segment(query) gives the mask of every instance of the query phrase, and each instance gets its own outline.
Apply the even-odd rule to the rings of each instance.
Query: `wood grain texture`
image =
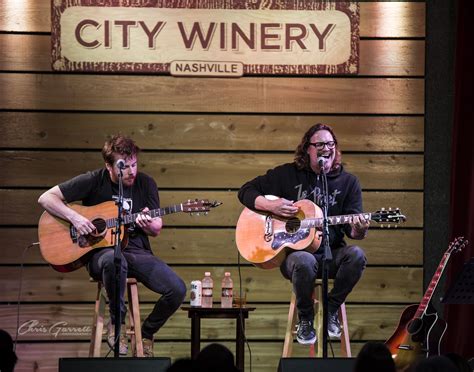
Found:
[[[139,155],[139,170],[153,177],[160,188],[239,188],[247,181],[280,164],[293,162],[294,154],[236,154],[220,153],[216,154],[202,153],[147,153]],[[0,181],[0,187],[50,187],[89,170],[103,167],[103,161],[99,153],[57,152],[43,151],[39,152],[23,151],[0,151],[0,167],[5,170]],[[343,157],[343,164],[346,170],[358,176],[364,190],[390,189],[401,190],[423,190],[423,155],[356,155],[348,154]]]
[[[164,216],[164,226],[186,226],[190,227],[201,226],[235,226],[242,208],[235,191],[195,191],[191,190],[185,191],[166,191],[160,192],[160,199],[163,206],[178,204],[184,200],[198,198],[220,201],[224,204],[215,209],[207,216],[191,216],[184,214]],[[0,189],[0,205],[6,212],[0,215],[0,225],[25,225],[36,226],[42,210],[36,201],[44,190],[6,189]],[[374,211],[384,207],[400,208],[407,217],[407,220],[402,227],[423,227],[423,192],[394,192],[368,191],[363,193],[364,209],[368,211]]]
[[[260,115],[166,114],[53,113],[31,112],[0,112],[0,122],[5,123],[0,128],[0,147],[5,148],[95,149],[100,150],[107,138],[116,133],[122,133],[132,137],[143,150],[213,150],[294,151],[306,130],[312,125],[319,122],[330,124],[333,128],[343,151],[419,152],[424,150],[424,118],[420,116],[358,116],[274,115],[264,114]]]
[[[361,3],[360,13],[361,25],[360,23],[361,36],[380,37],[425,37],[425,6],[424,2],[386,2],[382,1],[380,2]]]
[[[425,4],[421,2],[360,2],[360,37],[425,37]],[[35,32],[51,32],[50,19],[50,0],[39,0],[29,3],[23,3],[20,5],[13,0],[8,0],[3,2],[0,14],[0,31]]]
[[[161,76],[95,74],[52,74],[50,63],[50,0],[25,1],[5,0],[0,2],[0,79],[0,102],[0,166],[4,172],[0,181],[0,248],[0,327],[16,334],[16,306],[21,262],[34,265],[25,267],[20,322],[37,319],[44,323],[65,322],[71,325],[90,326],[95,288],[84,269],[68,274],[59,274],[45,264],[35,246],[22,257],[25,247],[37,239],[37,224],[41,211],[36,200],[45,188],[80,172],[102,166],[99,150],[107,137],[119,132],[132,136],[144,151],[140,158],[142,170],[155,176],[160,186],[162,206],[178,203],[189,198],[206,198],[225,202],[206,217],[178,215],[164,217],[165,227],[159,237],[151,240],[153,251],[171,265],[188,284],[209,269],[217,283],[225,271],[230,271],[238,288],[234,226],[242,208],[236,197],[236,190],[242,182],[284,161],[291,161],[293,152],[306,129],[318,122],[330,124],[338,135],[346,167],[360,178],[364,189],[364,210],[375,210],[381,207],[400,207],[409,219],[399,231],[372,228],[366,240],[348,243],[360,244],[366,251],[369,265],[361,281],[348,299],[348,315],[354,356],[366,340],[383,341],[394,329],[404,304],[417,303],[422,295],[423,267],[423,194],[425,23],[425,4],[421,2],[360,2],[360,76],[322,78],[252,77],[237,79],[196,79]],[[252,350],[252,368],[258,372],[276,371],[281,353],[291,286],[277,270],[260,270],[243,261],[243,289],[257,308],[246,324]],[[19,337],[17,372],[57,372],[59,357],[88,356],[87,335],[47,335],[30,332]],[[158,356],[190,357],[190,322],[185,313],[180,309],[157,335],[155,350]],[[216,340],[224,343],[234,352],[232,320],[203,321],[203,344]],[[140,286],[142,317],[146,316],[159,296]],[[294,356],[307,356],[309,348],[294,344]],[[246,362],[249,369],[249,355],[246,348]]]
[[[154,253],[169,264],[237,264],[237,249],[235,245],[235,228],[193,228],[179,229],[166,226],[161,232],[158,238],[150,240]],[[362,241],[356,241],[348,240],[348,244],[357,244],[364,248],[370,265],[422,265],[423,235],[422,230],[405,230],[400,229],[372,229],[366,239]],[[0,264],[20,264],[22,261],[27,264],[36,264],[45,263],[40,254],[38,247],[33,247],[26,252],[24,258],[22,255],[25,248],[32,243],[38,240],[37,229],[29,227],[24,228],[18,227],[5,227],[0,229],[0,247],[2,247],[2,255],[0,259]],[[248,263],[241,259],[242,264]]]
[[[57,304],[24,304],[21,308],[19,342],[36,341],[53,341],[57,342],[66,340],[87,341],[90,337],[94,306],[90,304]],[[398,320],[405,306],[404,305],[348,304],[347,309],[351,341],[371,340],[386,340],[397,326]],[[246,335],[249,340],[284,340],[289,303],[272,304],[260,303],[255,305],[257,309],[246,322]],[[178,310],[156,335],[156,340],[175,340],[190,339],[190,322],[186,312]],[[235,339],[235,334],[231,334],[228,330],[234,328],[235,321],[230,319],[217,319],[213,321],[203,321],[201,328],[202,339]],[[15,305],[0,305],[0,328],[12,334],[16,334],[16,318]],[[153,308],[153,304],[143,302],[140,306],[142,322]]]
[[[282,113],[299,113],[408,114],[424,114],[424,83],[423,79],[377,78],[363,78],[359,79],[343,78],[269,78],[213,79],[177,78],[165,76],[115,76],[105,75],[98,78],[93,75],[82,75],[16,74],[0,73],[0,85],[8,88],[10,94],[0,96],[0,109],[56,110],[140,111],[261,113],[265,112]]]
[[[347,300],[349,302],[362,302],[407,303],[418,302],[422,294],[422,281],[423,269],[411,267],[367,267],[362,278]],[[82,269],[66,274],[55,272],[50,267],[24,267],[23,277],[22,302],[39,301],[67,301],[71,302],[94,301],[95,289],[93,283],[89,283],[87,271]],[[247,295],[247,302],[277,302],[288,301],[291,288],[291,283],[282,277],[279,270],[264,270],[248,266],[242,268],[242,289]],[[193,280],[202,278],[204,271],[210,271],[213,278],[222,278],[225,271],[230,271],[237,284],[238,272],[236,267],[220,266],[206,266],[206,268],[186,266],[177,266],[173,268],[181,277],[185,283],[189,283]],[[18,278],[20,267],[4,267],[0,273],[0,279],[4,290],[0,294],[0,301],[16,301],[18,297]],[[160,296],[141,286],[140,291],[140,301],[154,301]]]
[[[359,75],[370,76],[418,76],[424,74],[424,40],[393,40],[360,40],[360,58]],[[0,70],[7,71],[16,71],[47,72],[52,71],[51,62],[51,41],[49,35],[2,34],[0,38],[0,43],[4,52],[0,56]]]

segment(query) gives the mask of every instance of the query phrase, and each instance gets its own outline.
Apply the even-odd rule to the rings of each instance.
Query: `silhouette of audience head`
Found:
[[[354,372],[367,372],[371,371],[384,372],[396,372],[395,364],[391,354],[389,350],[385,344],[378,342],[368,342],[363,346],[358,355],[355,362]]]
[[[457,372],[458,370],[455,364],[447,357],[442,355],[440,356],[436,356],[430,357],[426,359],[422,359],[415,367],[415,372]]]
[[[233,353],[225,346],[217,343],[214,343],[207,346],[201,350],[196,359],[195,364],[195,371],[204,372],[237,372],[238,370],[235,366]]]
[[[178,359],[167,369],[167,372],[238,372],[238,370],[235,366],[233,353],[225,346],[217,343],[213,343],[202,349],[195,360],[192,360],[188,358]]]
[[[5,372],[13,372],[14,368],[17,361],[17,357],[13,345],[13,340],[9,333],[4,330],[0,329],[0,371]]]
[[[167,370],[167,372],[190,372],[195,371],[193,362],[191,359],[187,358],[183,358],[181,359],[177,359]]]

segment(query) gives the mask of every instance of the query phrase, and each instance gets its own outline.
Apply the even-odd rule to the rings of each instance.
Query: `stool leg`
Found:
[[[129,316],[130,324],[131,342],[132,350],[135,357],[144,357],[143,348],[141,328],[141,322],[139,306],[138,288],[136,283],[132,283],[127,285],[129,308]]]
[[[314,290],[314,295],[313,293],[314,301],[314,306],[315,310],[317,327],[316,330],[317,337],[316,352],[316,357],[322,357],[322,351],[323,329],[323,309],[321,301],[322,297],[322,285],[316,283]],[[310,349],[310,356],[314,356],[315,349],[313,349],[312,354]]]
[[[89,357],[100,357],[100,354],[102,342],[102,336],[104,324],[104,320],[106,303],[106,297],[101,283],[98,283],[98,286],[95,304],[92,328],[91,339],[89,351]]]
[[[287,324],[283,349],[282,357],[290,357],[292,354],[293,340],[296,322],[296,316],[297,318],[296,309],[296,296],[292,291],[292,294],[289,307]]]
[[[349,334],[347,319],[346,308],[345,303],[343,303],[340,308],[338,314],[341,325],[342,324],[341,347],[341,352],[344,357],[351,357],[351,350]]]

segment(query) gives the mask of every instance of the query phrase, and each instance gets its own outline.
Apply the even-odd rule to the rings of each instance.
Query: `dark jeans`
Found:
[[[121,301],[120,305],[122,323],[124,323],[126,312],[124,297],[127,276],[135,278],[151,290],[162,295],[155,305],[152,311],[145,320],[142,326],[142,334],[144,338],[152,339],[154,334],[158,331],[173,313],[177,310],[184,300],[186,293],[186,286],[182,279],[164,262],[147,250],[128,250],[122,251],[122,279],[120,289]],[[110,316],[113,324],[115,321],[114,311],[115,307],[114,258],[114,253],[113,248],[106,248],[100,250],[93,255],[87,266],[88,271],[93,278],[103,282],[109,299]]]
[[[314,288],[314,283],[317,278],[322,276],[320,272],[318,276],[318,268],[321,263],[322,254],[319,250],[314,254],[304,251],[295,251],[290,253],[280,267],[283,276],[291,281],[293,285],[293,290],[296,296],[296,303],[299,319],[310,320],[314,320],[314,310],[312,296]],[[359,280],[365,267],[367,262],[364,251],[359,246],[347,246],[338,248],[332,250],[333,259],[329,264],[329,277],[334,279],[334,285],[328,296],[328,311],[332,312],[336,311],[345,300],[348,295]]]

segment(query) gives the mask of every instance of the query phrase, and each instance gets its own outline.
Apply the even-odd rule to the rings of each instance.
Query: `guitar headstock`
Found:
[[[455,253],[459,252],[468,244],[468,240],[463,237],[456,237],[454,241],[451,242],[447,251],[447,253]]]
[[[381,227],[391,227],[393,224],[395,228],[397,224],[407,221],[406,220],[406,216],[401,213],[399,208],[392,210],[390,207],[387,211],[385,208],[380,208],[382,209],[375,212],[371,214],[371,219],[379,223],[384,223],[388,225],[381,225]]]
[[[183,212],[194,213],[198,214],[199,215],[201,213],[206,214],[211,210],[209,209],[214,208],[222,204],[223,203],[217,201],[211,202],[210,203],[208,199],[196,199],[192,200],[190,199],[183,203],[182,204],[182,208]]]

